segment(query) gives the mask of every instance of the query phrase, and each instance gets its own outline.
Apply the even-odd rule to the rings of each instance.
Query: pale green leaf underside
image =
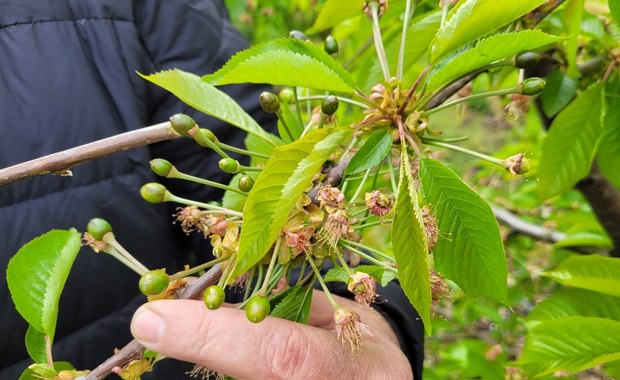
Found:
[[[484,295],[505,303],[507,295],[507,264],[497,222],[489,205],[453,172],[437,160],[423,159],[420,166],[421,178],[426,201],[435,212],[438,222],[440,237],[433,251],[437,270],[455,282],[467,293],[473,295]]]
[[[306,31],[311,34],[323,31],[334,26],[347,19],[357,16],[362,15],[362,3],[358,0],[327,0],[323,5],[312,27]]]
[[[558,267],[551,271],[545,272],[545,275],[564,285],[591,290],[614,296],[620,297],[620,258],[615,258],[596,255],[590,255],[586,256],[573,256],[563,261]]]
[[[608,3],[610,9],[611,15],[616,24],[620,25],[620,0],[609,0]]]
[[[53,339],[56,325],[59,299],[74,260],[80,249],[81,236],[76,230],[52,230],[32,240],[21,248],[8,264],[7,275],[8,286],[17,310],[33,328]]]
[[[429,57],[430,63],[435,63],[444,56],[464,45],[481,37],[515,20],[544,3],[545,0],[498,1],[494,0],[466,0],[461,2],[449,15],[445,23],[438,31],[430,48]]]
[[[373,167],[381,163],[381,162],[390,151],[392,144],[392,139],[391,134],[384,130],[378,130],[371,135],[353,157],[347,167],[345,173],[348,174],[355,174]]]
[[[257,45],[236,54],[220,69],[212,74],[203,76],[203,80],[213,85],[219,85],[239,83],[266,83],[274,85],[283,85],[304,87],[322,90],[346,93],[353,93],[355,89],[355,84],[349,73],[338,63],[324,51],[311,43],[291,38],[282,38]]]
[[[430,276],[430,267],[428,261],[428,254],[425,230],[422,221],[417,193],[414,187],[409,158],[404,148],[401,155],[401,167],[392,228],[393,251],[397,266],[400,283],[406,295],[421,317],[427,334],[431,333],[430,307],[431,303]]]
[[[489,37],[476,42],[472,47],[459,54],[455,57],[448,57],[434,68],[429,75],[428,84],[429,90],[436,89],[466,74],[500,60],[514,56],[523,51],[534,50],[561,40],[561,37],[553,36],[537,30],[526,30],[517,32],[498,34]]]
[[[600,364],[620,359],[620,322],[602,318],[573,316],[540,323],[529,331],[522,354],[517,363],[531,376],[539,376],[552,373],[559,370],[567,370],[571,372],[576,372]]]
[[[204,113],[219,119],[257,136],[267,141],[272,145],[276,144],[278,139],[274,136],[268,133],[228,95],[222,91],[202,81],[199,76],[177,69],[163,71],[149,75],[139,74],[145,79],[161,87],[170,92],[187,104],[196,109]]]
[[[328,128],[324,128],[309,133],[301,139],[290,144],[277,147],[273,154],[258,177],[254,186],[248,195],[244,209],[244,219],[236,265],[231,277],[235,277],[249,269],[260,260],[275,241],[290,211],[306,189],[311,185],[313,176],[320,171],[321,167],[345,137],[350,134],[350,130],[336,130]]]
[[[609,104],[604,120],[604,127],[597,151],[597,162],[602,173],[616,188],[620,190],[620,106],[620,100],[615,100]]]
[[[558,319],[571,316],[577,316],[605,318],[620,321],[620,297],[616,297],[584,289],[570,288],[557,290],[548,298],[537,304],[533,310],[528,315],[526,319],[526,324],[529,329],[544,321]]]
[[[569,190],[576,182],[587,175],[591,166],[597,142],[601,134],[601,116],[603,112],[603,106],[602,85],[594,85],[579,96],[556,116],[542,144],[542,152],[537,174],[538,180],[538,193],[541,199],[545,199]]]
[[[29,325],[25,338],[26,348],[29,355],[36,363],[46,363],[47,359],[46,351],[45,334],[37,330],[31,325]]]

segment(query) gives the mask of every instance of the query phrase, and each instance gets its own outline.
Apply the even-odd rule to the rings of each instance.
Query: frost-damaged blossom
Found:
[[[519,174],[523,174],[527,173],[530,169],[530,165],[524,153],[519,153],[504,160],[503,163],[504,168],[512,174],[514,175]]]
[[[363,341],[362,332],[371,335],[367,327],[361,321],[361,319],[358,313],[349,310],[344,307],[341,307],[336,310],[334,314],[335,330],[339,339],[342,344],[348,343],[350,346],[352,351],[358,351],[360,348]]]
[[[519,119],[529,111],[530,103],[530,96],[521,94],[509,94],[510,103],[503,109],[505,113],[517,120]]]
[[[438,240],[439,236],[439,230],[437,222],[428,205],[426,205],[421,208],[420,213],[421,214],[427,239],[427,247],[429,252],[432,252]]]
[[[355,219],[350,219],[345,210],[338,210],[333,213],[327,215],[327,219],[320,229],[317,234],[317,241],[318,243],[327,245],[332,248],[335,248],[340,238],[346,237],[350,233],[354,233],[354,232],[350,225],[356,221]]]
[[[198,364],[197,363],[191,371],[186,372],[186,374],[193,378],[200,377],[204,380],[212,379],[219,380],[223,380],[226,378],[225,375],[217,371]]]
[[[109,244],[105,242],[96,239],[88,232],[84,232],[82,239],[82,245],[85,246],[89,246],[93,251],[97,253],[102,252],[109,248]]]
[[[349,276],[350,280],[348,287],[349,291],[354,294],[355,301],[365,306],[369,306],[372,302],[373,303],[377,296],[376,289],[376,283],[375,279],[368,274],[363,272],[358,271]]]
[[[379,7],[378,10],[378,17],[381,18],[384,13],[387,12],[388,6],[388,0],[366,0],[366,1],[363,7],[363,12],[370,18],[372,18],[371,8],[370,7],[370,3],[377,3]]]
[[[211,214],[207,211],[200,210],[195,206],[186,206],[188,207],[178,208],[178,212],[174,214],[175,220],[173,223],[179,222],[183,231],[187,234],[195,230],[201,231],[205,238],[212,234],[221,234],[225,231],[226,225],[226,216],[219,214]]]
[[[365,200],[366,206],[373,215],[384,216],[390,212],[392,208],[394,201],[392,194],[385,194],[378,190],[373,191],[365,194]]]
[[[431,269],[430,274],[431,295],[432,299],[432,304],[435,305],[442,299],[447,297],[450,293],[450,289],[447,283],[443,277],[438,273],[435,270]]]
[[[317,199],[319,200],[320,206],[325,208],[328,213],[332,213],[338,209],[342,209],[344,205],[345,195],[337,188],[327,185],[321,187],[317,195]]]
[[[224,238],[219,234],[215,234],[211,235],[211,244],[213,248],[213,254],[217,257],[227,256],[238,251],[239,235],[239,228],[237,224],[233,222],[228,222],[226,225],[226,229],[224,233]]]

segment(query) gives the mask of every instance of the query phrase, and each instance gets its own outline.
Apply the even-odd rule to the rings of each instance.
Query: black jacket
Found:
[[[177,68],[198,74],[210,73],[221,66],[233,53],[245,47],[244,41],[228,22],[222,0],[53,0],[0,0],[0,167],[5,167],[40,156],[129,130],[165,121],[176,112],[190,113],[201,125],[212,129],[221,140],[240,146],[244,136],[239,130],[190,109],[171,95],[140,78],[135,72],[152,73],[163,69]],[[89,218],[102,217],[110,222],[119,241],[149,268],[168,268],[170,272],[189,262],[192,249],[200,261],[209,255],[203,245],[185,236],[170,220],[175,206],[167,204],[153,205],[141,200],[138,189],[146,182],[161,181],[175,194],[203,201],[215,199],[218,195],[210,189],[177,181],[162,181],[148,169],[148,160],[157,157],[166,158],[181,170],[203,177],[217,180],[223,178],[216,164],[218,157],[187,139],[180,139],[109,156],[74,168],[73,177],[39,176],[0,188],[0,284],[6,284],[4,272],[9,259],[27,241],[53,228],[75,228],[83,232]],[[144,301],[137,288],[137,275],[109,257],[84,248],[78,256],[61,299],[59,319],[53,351],[55,360],[68,360],[78,368],[93,368],[130,340],[129,322],[135,308]],[[5,285],[0,285],[0,379],[15,379],[30,362],[23,341],[27,325],[15,310]],[[420,323],[411,318],[412,308],[401,293],[381,307],[388,313],[412,361],[421,371]],[[259,87],[230,86],[225,90],[262,123],[267,115],[258,108]],[[185,378],[183,372],[191,367],[179,368],[179,363],[163,361],[148,378],[168,379]],[[418,344],[415,358],[411,348]]]

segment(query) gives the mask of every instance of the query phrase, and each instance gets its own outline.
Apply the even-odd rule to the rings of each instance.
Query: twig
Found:
[[[44,174],[71,175],[70,169],[87,161],[122,151],[180,137],[172,128],[169,122],[162,123],[120,134],[75,147],[8,167],[0,170],[0,187],[32,176]]]
[[[492,211],[499,222],[509,227],[512,232],[519,233],[532,237],[538,240],[553,243],[555,243],[564,239],[566,235],[564,233],[556,231],[525,221],[506,209],[491,204]]]
[[[134,360],[142,359],[144,348],[138,341],[133,340],[92,371],[86,376],[78,378],[78,380],[96,380],[103,379],[108,376],[113,368],[118,367],[122,368]],[[222,274],[221,264],[217,264],[210,269],[202,276],[196,280],[189,283],[182,289],[178,296],[178,299],[200,299],[204,291],[207,287],[216,283]]]

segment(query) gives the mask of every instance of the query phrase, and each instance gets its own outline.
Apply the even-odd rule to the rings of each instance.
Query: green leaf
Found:
[[[555,71],[546,78],[546,85],[540,96],[540,99],[542,103],[543,110],[548,117],[553,117],[565,107],[572,100],[575,95],[577,87],[577,81],[564,73],[560,71]]]
[[[608,0],[608,4],[610,9],[611,15],[613,19],[617,25],[620,25],[620,0]]]
[[[276,145],[278,139],[274,136],[264,131],[262,127],[235,102],[230,96],[218,89],[202,81],[200,77],[190,73],[176,69],[163,71],[150,75],[138,74],[143,78],[167,90],[192,107],[202,112],[233,125],[251,134],[258,136],[272,145]]]
[[[7,280],[9,289],[17,310],[32,327],[45,335],[51,336],[49,341],[53,341],[57,319],[59,299],[73,262],[81,247],[81,234],[73,230],[52,230],[32,240],[22,247],[9,262],[7,272]]]
[[[548,298],[536,305],[526,318],[526,324],[529,329],[542,322],[572,316],[599,317],[620,321],[620,298],[587,290],[574,288],[557,290]]]
[[[581,76],[577,66],[577,51],[579,42],[582,18],[584,11],[584,4],[585,0],[569,0],[563,14],[563,21],[568,37],[566,41],[566,49],[565,47],[566,60],[568,64],[567,73],[570,77],[577,79]]]
[[[468,294],[487,296],[506,303],[507,295],[507,264],[498,225],[490,206],[452,171],[437,160],[423,159],[420,166],[420,173],[426,201],[435,212],[440,233],[440,237],[433,251],[437,270],[455,282]]]
[[[450,12],[446,21],[438,31],[429,50],[429,63],[436,63],[440,59],[466,44],[488,34],[528,13],[545,2],[545,0],[504,1],[499,3],[495,0],[464,0]]]
[[[614,99],[609,105],[605,116],[603,120],[603,132],[597,150],[597,160],[600,170],[604,177],[610,181],[616,188],[620,190],[620,164],[620,100]]]
[[[588,255],[584,256],[572,256],[565,260],[555,269],[544,273],[547,276],[562,284],[579,288],[587,289],[611,295],[620,297],[620,258],[615,258],[596,255]]]
[[[372,277],[384,287],[397,276],[394,271],[387,270],[383,267],[370,265],[361,265],[350,269],[354,271],[364,272],[368,274]],[[346,271],[346,270],[341,267],[333,267],[335,268],[330,268],[323,278],[325,282],[340,282],[348,284],[349,280],[349,276]]]
[[[311,185],[314,175],[319,172],[323,164],[339,145],[342,140],[350,135],[350,130],[324,128],[312,131],[299,140],[277,148],[259,175],[253,188],[248,195],[244,209],[244,220],[240,238],[239,249],[235,266],[230,278],[234,278],[248,270],[261,259],[277,238],[283,226],[290,211],[298,201],[304,191]]]
[[[46,363],[35,363],[31,365],[23,372],[19,378],[19,380],[39,380],[43,378],[52,378],[62,371],[72,371],[75,369],[71,363],[63,361],[58,362],[54,362],[53,367]],[[84,371],[75,371],[71,374],[81,376],[85,375]]]
[[[309,34],[314,34],[330,28],[337,25],[341,22],[345,20],[353,17],[362,15],[362,3],[358,0],[327,0],[323,5],[312,27],[306,31]]]
[[[31,325],[29,325],[25,338],[26,348],[29,355],[36,363],[46,363],[47,359],[45,338],[45,334],[42,333],[37,330]]]
[[[553,36],[537,30],[526,30],[517,32],[498,34],[489,37],[476,42],[473,46],[459,53],[455,56],[450,55],[441,62],[430,72],[428,82],[429,90],[433,90],[451,82],[456,79],[464,75],[495,62],[514,56],[523,51],[534,50],[561,40],[561,37]]]
[[[274,85],[283,85],[304,87],[336,92],[351,93],[355,92],[355,84],[349,73],[338,63],[324,51],[311,43],[291,38],[282,38],[257,45],[238,53],[229,60],[223,67],[213,74],[203,76],[204,81],[214,85],[218,85],[238,83],[266,83]]]
[[[573,316],[541,323],[530,330],[527,336],[521,357],[516,363],[521,367],[531,376],[539,376],[552,373],[559,370],[566,370],[572,372],[577,372],[604,363],[620,359],[620,322],[602,318],[597,318]]]
[[[300,323],[307,323],[309,317],[312,298],[313,288],[305,286],[295,286],[285,291],[286,295],[274,306],[272,306],[272,310],[270,314],[272,316]]]
[[[346,169],[345,174],[353,174],[361,172],[380,164],[389,152],[392,146],[392,137],[390,133],[384,130],[378,130],[369,137],[364,144],[352,158]]]
[[[562,240],[555,243],[554,247],[566,248],[567,247],[600,247],[606,249],[612,248],[612,243],[610,239],[606,236],[602,234],[591,232],[577,232],[566,235]]]
[[[397,266],[400,283],[409,300],[418,312],[423,322],[426,331],[430,336],[431,330],[430,308],[431,304],[430,273],[430,268],[428,260],[428,253],[425,230],[420,212],[417,193],[414,187],[414,181],[412,177],[410,164],[406,149],[403,147],[401,154],[401,167],[392,227],[393,251]]]
[[[585,91],[560,112],[554,120],[542,144],[542,151],[537,176],[539,180],[538,185],[538,194],[541,199],[546,199],[566,191],[572,187],[576,182],[587,175],[591,166],[597,142],[601,134],[601,126],[603,113],[603,86],[598,84],[591,87]]]
[[[295,140],[299,139],[304,130],[304,126],[301,122],[297,115],[293,113],[290,105],[284,102],[281,107],[281,112],[282,118],[286,124],[294,139]],[[292,142],[283,138],[288,136],[288,134],[283,128],[282,120],[278,120],[278,130],[280,135],[285,142]]]

